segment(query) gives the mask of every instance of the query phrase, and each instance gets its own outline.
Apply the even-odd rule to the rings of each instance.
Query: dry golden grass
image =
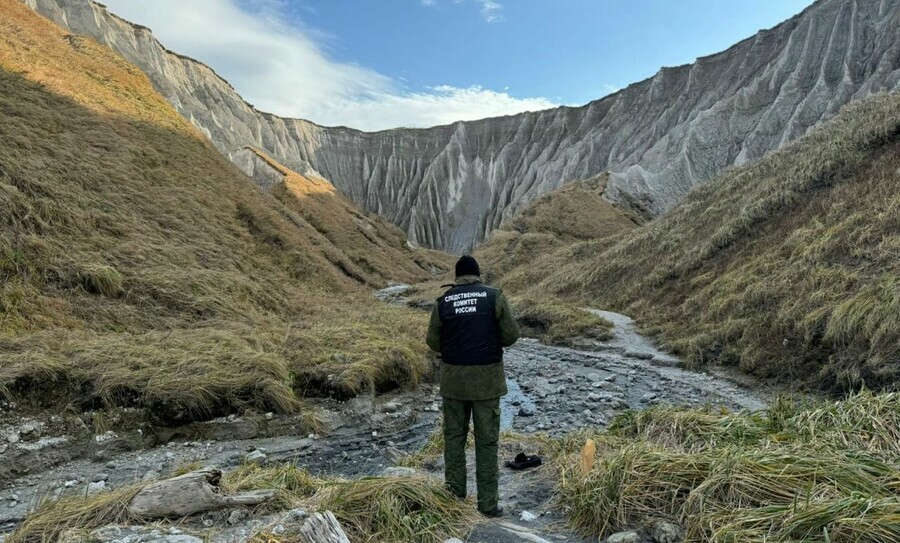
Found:
[[[223,476],[221,484],[225,493],[264,489],[277,491],[274,499],[258,507],[256,511],[275,512],[300,507],[333,512],[354,542],[414,543],[440,543],[451,537],[464,537],[480,519],[472,504],[458,499],[449,493],[439,480],[423,476],[396,478],[373,477],[351,480],[313,477],[306,471],[291,465],[264,467],[255,464],[243,466]],[[143,521],[128,512],[127,505],[136,493],[149,483],[140,484],[91,497],[74,496],[44,503],[23,522],[6,540],[10,543],[55,543],[60,535],[70,530],[86,531],[109,524],[136,524]],[[286,538],[262,534],[255,540],[285,543],[301,542],[296,537]]]
[[[900,414],[900,395],[863,393],[839,402],[816,402],[809,404],[781,400],[768,411],[750,414],[688,409],[652,409],[617,419],[608,433],[582,432],[563,441],[561,496],[574,524],[589,534],[608,534],[655,517],[670,520],[686,528],[686,543],[756,541],[787,542],[869,542],[896,541],[900,535],[900,477],[896,427]],[[585,476],[577,462],[581,446],[589,436],[600,444],[595,465]]]
[[[585,240],[598,239],[628,231],[636,227],[640,220],[628,216],[625,212],[603,198],[609,175],[605,173],[591,179],[567,183],[557,190],[541,196],[506,225],[502,230],[524,234],[529,233],[550,234],[563,240]]]
[[[0,393],[38,404],[70,402],[77,407],[120,405],[149,407],[172,423],[253,407],[279,411],[298,410],[297,392],[352,394],[367,386],[382,389],[415,382],[431,369],[421,343],[427,317],[411,310],[380,307],[371,296],[371,286],[382,283],[390,271],[385,263],[394,258],[402,279],[426,279],[442,257],[408,250],[400,232],[343,204],[326,208],[333,240],[304,218],[296,207],[315,207],[261,193],[159,95],[139,70],[90,39],[70,36],[16,1],[0,5],[0,136]],[[311,390],[309,376],[325,373],[339,376],[328,391]],[[318,334],[343,325],[351,333]]]
[[[727,170],[716,179],[694,189],[683,202],[661,218],[629,232],[602,239],[559,243],[557,237],[534,250],[525,249],[521,238],[504,234],[490,250],[487,264],[500,263],[502,277],[496,282],[518,293],[555,296],[632,315],[651,333],[658,333],[676,351],[696,366],[708,363],[737,366],[753,374],[833,389],[895,386],[900,374],[900,194],[895,188],[900,180],[900,96],[885,94],[849,106],[834,119],[798,141],[750,166]],[[549,234],[532,232],[534,239]]]
[[[513,297],[511,303],[515,309],[517,320],[527,333],[547,342],[557,344],[566,344],[575,338],[587,338],[599,340],[609,340],[612,336],[613,324],[605,319],[595,315],[584,309],[571,304],[544,299],[538,300],[528,297]]]
[[[333,262],[350,275],[379,288],[385,286],[388,281],[405,282],[409,283],[418,281],[427,276],[426,272],[446,270],[452,265],[452,257],[445,253],[427,250],[415,250],[410,248],[402,231],[377,215],[366,213],[341,194],[328,181],[302,176],[279,163],[260,149],[246,148],[284,176],[284,182],[271,189],[271,194],[302,218],[303,224],[311,225],[315,231],[308,234],[312,238],[322,237],[323,244],[329,244],[335,248]]]
[[[483,263],[486,278],[514,294],[520,294],[528,290],[552,271],[552,267],[540,267],[541,263],[552,264],[546,257],[578,241],[597,240],[607,240],[635,229],[638,221],[629,217],[602,197],[608,178],[607,173],[588,180],[566,184],[556,191],[543,195],[501,229],[494,232],[486,242],[476,250],[476,255]]]
[[[142,487],[142,485],[136,485],[89,497],[76,496],[54,501],[46,501],[40,505],[37,511],[31,514],[5,539],[5,543],[57,543],[61,535],[70,530],[88,530],[111,524],[125,524],[141,520],[128,512],[127,505]]]

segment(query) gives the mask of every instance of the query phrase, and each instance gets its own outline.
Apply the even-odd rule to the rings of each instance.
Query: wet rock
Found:
[[[79,543],[86,540],[95,543],[203,543],[202,539],[185,533],[178,529],[174,528],[165,529],[156,527],[142,526],[107,526],[91,531],[87,537],[82,530],[71,530],[62,535],[59,541],[63,543]]]
[[[89,483],[87,487],[87,491],[88,495],[94,495],[99,494],[107,490],[106,481],[98,481]]]
[[[267,455],[263,452],[257,449],[253,451],[246,455],[245,460],[250,463],[262,463],[266,461]]]
[[[682,529],[678,526],[664,521],[655,521],[650,527],[649,532],[652,539],[657,543],[679,543],[682,541],[683,533]]]
[[[531,417],[535,415],[533,408],[532,408],[528,406],[521,406],[518,412],[518,416],[523,417]]]
[[[387,468],[382,471],[382,477],[410,477],[415,476],[417,472],[414,468],[406,467],[393,466]]]
[[[387,459],[391,462],[395,464],[400,462],[409,455],[393,446],[389,446],[384,450],[384,454]]]
[[[92,481],[93,482],[108,481],[109,479],[109,475],[105,473],[98,473],[93,476]]]
[[[223,513],[220,511],[208,511],[203,513],[201,517],[201,522],[205,528],[211,528],[222,521],[224,517]]]
[[[19,427],[19,431],[20,435],[25,437],[34,438],[39,437],[40,433],[40,426],[42,425],[32,422],[28,422]]]
[[[630,531],[616,533],[610,536],[605,540],[605,543],[640,543],[640,535],[636,532]]]
[[[291,510],[284,514],[282,518],[281,522],[285,524],[301,524],[308,518],[309,514],[307,510],[302,508],[297,508]]]
[[[246,509],[241,508],[231,511],[228,516],[227,523],[230,525],[234,525],[239,524],[244,521],[250,517],[250,513]]]
[[[643,351],[637,350],[626,350],[625,355],[627,357],[634,358],[640,360],[651,360],[654,358],[654,354],[650,352]]]
[[[116,433],[112,431],[107,431],[106,433],[100,434],[95,435],[94,438],[96,443],[103,443],[109,441],[118,437]]]

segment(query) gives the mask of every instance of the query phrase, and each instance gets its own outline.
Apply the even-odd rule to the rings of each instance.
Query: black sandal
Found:
[[[524,453],[519,453],[513,461],[506,461],[505,466],[514,470],[524,470],[533,467],[539,466],[543,463],[541,457],[536,455],[527,455]]]

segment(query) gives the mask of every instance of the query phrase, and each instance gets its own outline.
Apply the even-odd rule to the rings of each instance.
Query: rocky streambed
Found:
[[[39,501],[71,493],[88,494],[160,477],[165,477],[186,466],[215,466],[227,470],[248,461],[267,463],[292,462],[316,474],[349,477],[379,475],[419,449],[439,426],[440,397],[434,384],[416,390],[378,396],[362,396],[344,403],[326,399],[316,403],[331,428],[326,436],[311,435],[298,418],[253,412],[178,429],[163,429],[127,424],[128,412],[120,413],[120,429],[104,430],[78,423],[64,414],[23,419],[12,406],[6,406],[0,426],[0,532],[12,530]],[[623,315],[600,312],[615,324],[614,337],[584,350],[542,344],[535,339],[522,339],[505,354],[510,394],[502,399],[502,427],[519,435],[548,434],[555,437],[585,426],[602,427],[619,412],[660,404],[683,405],[710,405],[753,410],[765,407],[765,397],[724,378],[678,368],[678,360],[661,351],[635,331],[632,321]],[[501,493],[510,515],[502,522],[492,522],[476,528],[469,541],[582,541],[565,528],[562,514],[552,502],[553,484],[543,467],[524,472],[502,470]],[[240,541],[265,522],[279,522],[279,518],[252,518],[242,512],[224,511],[203,516],[198,527],[219,535],[208,538],[214,541]],[[513,439],[504,441],[502,455],[510,458],[530,445]],[[440,478],[443,465],[438,456],[420,468]],[[394,288],[391,295],[402,295],[403,288]]]

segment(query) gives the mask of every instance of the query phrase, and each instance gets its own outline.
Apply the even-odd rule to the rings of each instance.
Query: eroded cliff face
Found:
[[[726,167],[751,161],[806,133],[812,126],[834,115],[842,105],[869,94],[900,89],[900,2],[893,0],[821,0],[792,19],[741,42],[721,53],[698,59],[694,64],[663,69],[651,78],[580,108],[567,107],[425,129],[400,129],[371,133],[344,128],[320,127],[308,121],[282,118],[254,110],[231,86],[203,64],[165,50],[146,28],[128,23],[88,0],[23,0],[30,6],[73,32],[88,35],[112,47],[147,73],[158,90],[233,160],[246,145],[259,146],[294,171],[326,177],[355,202],[403,227],[412,243],[459,252],[469,249],[536,197],[572,180],[585,179],[607,170],[612,175],[604,195],[612,202],[648,217],[660,215],[681,199],[695,184],[704,182]]]

